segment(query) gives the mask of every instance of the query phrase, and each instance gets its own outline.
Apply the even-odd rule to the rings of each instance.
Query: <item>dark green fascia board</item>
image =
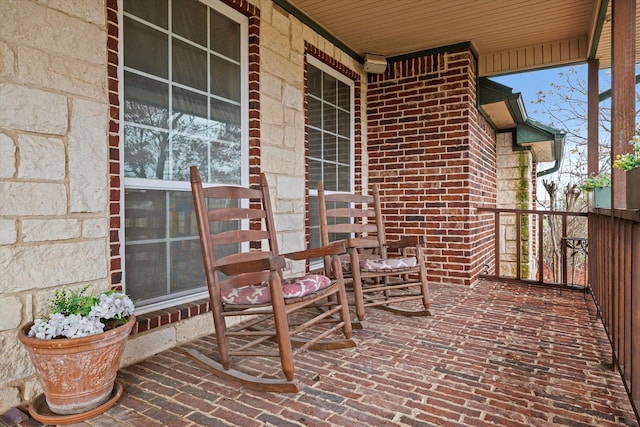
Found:
[[[589,52],[589,58],[596,58],[597,50],[602,30],[604,24],[609,3],[609,0],[602,0],[598,16],[592,47],[591,52]]]
[[[327,31],[306,15],[296,8],[286,0],[273,0],[274,3],[282,8],[323,37],[346,53],[355,60],[362,64],[364,63],[364,58],[354,51],[341,41]]]
[[[521,93],[513,93],[512,88],[493,81],[486,77],[481,77],[478,81],[478,103],[480,107],[483,105],[498,102],[504,102],[509,110],[513,118],[516,123],[524,123],[528,118]]]

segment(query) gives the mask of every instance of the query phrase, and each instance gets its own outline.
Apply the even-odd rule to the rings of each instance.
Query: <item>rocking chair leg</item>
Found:
[[[214,374],[222,378],[238,382],[242,385],[253,390],[260,391],[288,393],[298,393],[302,388],[296,379],[289,381],[284,379],[264,378],[252,376],[233,369],[224,369],[222,365],[214,360],[193,349],[189,349],[184,353],[202,367],[208,370]]]

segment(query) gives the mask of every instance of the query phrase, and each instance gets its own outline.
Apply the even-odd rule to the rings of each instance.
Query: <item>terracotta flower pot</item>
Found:
[[[77,414],[89,411],[103,404],[110,398],[122,355],[129,335],[137,319],[132,314],[126,324],[99,334],[85,337],[57,339],[41,339],[29,337],[28,333],[33,323],[29,323],[19,330],[18,337],[28,351],[43,388],[47,405],[54,414]]]

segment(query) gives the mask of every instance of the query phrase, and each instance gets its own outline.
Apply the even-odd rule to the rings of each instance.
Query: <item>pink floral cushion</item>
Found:
[[[263,304],[271,301],[269,285],[266,282],[261,284],[229,289],[221,291],[222,303],[240,305]],[[307,274],[307,276],[285,279],[282,282],[283,295],[285,299],[291,298],[302,297],[313,293],[328,287],[331,283],[330,279],[326,276],[314,274]]]
[[[411,268],[416,266],[417,262],[415,257],[408,257],[404,258],[375,259],[366,259],[360,261],[360,266],[361,270],[377,270],[400,269]]]

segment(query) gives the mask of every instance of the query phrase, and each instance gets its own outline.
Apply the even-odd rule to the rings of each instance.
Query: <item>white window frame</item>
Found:
[[[249,89],[249,47],[248,18],[244,15],[219,1],[213,0],[198,0],[203,4],[237,22],[240,26],[240,67],[241,103],[240,107],[241,121],[241,186],[247,186],[249,182]],[[125,189],[138,189],[169,191],[191,191],[190,182],[129,177],[125,177],[124,164],[125,138],[124,131],[125,127],[124,112],[124,107],[121,106],[119,119],[121,124],[119,134],[121,142],[119,152],[120,157],[119,170],[121,179],[120,192],[120,211],[121,225],[118,231],[120,244],[120,255],[122,263],[122,286],[126,293],[126,271],[125,264],[126,260],[125,209]],[[147,304],[136,308],[136,314],[141,314],[190,302],[208,297],[207,285],[203,282],[203,289],[199,292],[193,292],[186,295],[176,294],[175,298],[169,298],[159,302]],[[118,50],[120,59],[118,69],[119,93],[124,94],[124,76],[125,72],[124,59],[124,14],[123,0],[119,0],[119,46]],[[168,7],[171,11],[171,2],[176,0],[168,0]],[[216,184],[204,184],[205,188]],[[172,81],[170,72],[168,82]],[[133,19],[138,19],[134,16],[127,15]],[[164,32],[168,31],[154,27]],[[120,99],[124,102],[124,95]]]
[[[322,62],[311,55],[307,55],[306,59],[308,63],[344,83],[350,87],[350,109],[351,115],[350,122],[350,149],[351,155],[349,179],[349,192],[353,193],[355,188],[355,113],[355,82],[338,71]],[[317,198],[318,194],[317,189],[312,189],[308,181],[307,186],[308,196]],[[311,269],[321,268],[322,264],[322,260],[313,260],[310,265]],[[326,194],[342,193],[335,191],[325,191]],[[306,161],[308,162],[309,156],[307,155]],[[320,130],[324,132],[325,129]]]

